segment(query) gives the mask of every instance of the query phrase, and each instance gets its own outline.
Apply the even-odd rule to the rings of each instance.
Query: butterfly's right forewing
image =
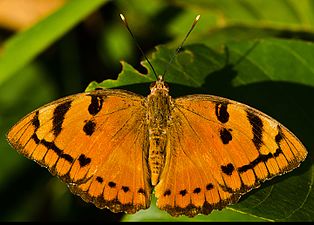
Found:
[[[157,206],[175,216],[181,215],[194,216],[200,213],[208,214],[214,209],[221,209],[228,205],[237,201],[241,195],[259,186],[261,182],[294,169],[306,158],[307,151],[298,138],[280,123],[261,112],[246,105],[234,101],[219,97],[207,95],[192,95],[176,99],[174,108],[171,114],[171,123],[169,127],[169,139],[167,147],[166,164],[156,188]]]

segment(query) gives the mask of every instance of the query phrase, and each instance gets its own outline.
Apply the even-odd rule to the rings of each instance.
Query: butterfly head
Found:
[[[169,92],[169,88],[168,84],[164,82],[163,76],[159,75],[161,76],[158,76],[158,78],[155,82],[151,83],[150,88],[151,94],[154,94],[158,92],[164,92],[168,93]]]

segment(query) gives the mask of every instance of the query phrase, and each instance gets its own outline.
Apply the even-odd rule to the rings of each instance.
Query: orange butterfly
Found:
[[[114,212],[122,212],[133,213],[149,207],[152,191],[154,187],[158,207],[168,212],[173,216],[186,215],[191,217],[201,213],[208,214],[214,209],[221,209],[229,204],[237,202],[241,195],[259,186],[261,182],[287,172],[299,166],[306,157],[307,151],[300,141],[286,128],[274,119],[255,109],[241,103],[224,98],[210,95],[191,95],[173,99],[169,94],[169,89],[162,75],[150,87],[151,92],[146,98],[128,91],[115,89],[99,90],[69,96],[50,103],[30,113],[14,126],[8,133],[8,139],[12,146],[27,157],[48,168],[51,173],[67,183],[71,191],[100,208],[108,208]],[[186,37],[190,32],[199,18],[198,15]],[[121,16],[128,30],[126,19]]]

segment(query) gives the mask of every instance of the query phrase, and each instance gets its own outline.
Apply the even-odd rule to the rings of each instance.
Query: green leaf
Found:
[[[217,1],[213,0],[198,0],[196,1],[188,0],[186,1],[174,1],[178,4],[196,8],[199,9],[202,7],[202,11],[210,11],[217,16],[217,22],[222,26],[229,25],[235,23],[240,23],[254,26],[265,27],[271,27],[280,29],[303,30],[313,31],[314,19],[313,13],[312,13],[314,5],[311,0],[302,0],[298,1],[288,0],[279,0],[273,1],[257,0],[253,1],[247,0],[230,1],[226,0]]]
[[[91,13],[107,1],[108,0],[95,0],[91,1],[79,0],[70,1],[54,13],[38,23],[29,29],[14,36],[5,43],[0,55],[0,85],[1,85],[16,72],[22,68],[50,45],[73,27],[89,14]]]
[[[300,41],[288,41],[273,39],[251,42],[244,42],[228,44],[222,52],[216,52],[203,45],[191,45],[184,48],[169,67],[165,79],[170,85],[171,96],[204,93],[218,95],[242,102],[252,106],[266,113],[284,124],[299,137],[308,149],[309,155],[299,168],[285,175],[277,177],[265,183],[258,189],[252,191],[242,197],[239,203],[229,206],[220,214],[216,212],[208,216],[197,216],[191,221],[224,221],[228,220],[239,221],[247,220],[266,221],[312,221],[314,217],[313,203],[314,197],[312,188],[313,182],[313,159],[312,150],[314,143],[312,136],[314,107],[311,101],[314,97],[314,44]],[[89,86],[88,90],[98,87],[119,87],[143,94],[148,94],[148,83],[155,79],[146,62],[144,63],[149,75],[142,75],[127,64],[123,63],[123,69],[117,80],[105,81],[99,84],[94,82]],[[152,209],[133,215],[129,215],[123,219],[127,221],[141,220],[168,220],[175,221],[188,219],[182,216],[178,219],[169,217],[159,210]],[[158,47],[152,57],[151,62],[158,74],[163,73],[174,51],[163,47]]]
[[[173,43],[177,46],[185,34],[193,19],[198,14],[202,14],[197,27],[189,39],[189,43],[195,43],[200,42],[209,46],[215,46],[241,40],[250,40],[260,38],[276,37],[293,38],[308,40],[313,40],[314,34],[314,16],[313,12],[314,6],[313,1],[309,0],[302,0],[298,1],[288,0],[278,0],[274,1],[256,0],[252,1],[248,0],[229,1],[227,0],[218,1],[212,0],[191,0],[183,1],[177,0],[172,3],[182,8],[182,12],[173,19],[167,30],[172,36],[177,37]]]

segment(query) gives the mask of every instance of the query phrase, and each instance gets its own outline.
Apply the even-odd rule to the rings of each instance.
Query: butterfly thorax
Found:
[[[158,183],[159,177],[161,173],[164,166],[166,152],[165,152],[167,141],[167,137],[168,133],[167,130],[171,119],[170,115],[172,104],[171,96],[169,96],[169,90],[167,86],[161,78],[151,85],[151,92],[147,98],[148,102],[147,107],[148,107],[147,114],[148,119],[149,139],[150,146],[149,149],[149,156],[148,158],[151,175],[151,181],[152,185],[156,185]]]

